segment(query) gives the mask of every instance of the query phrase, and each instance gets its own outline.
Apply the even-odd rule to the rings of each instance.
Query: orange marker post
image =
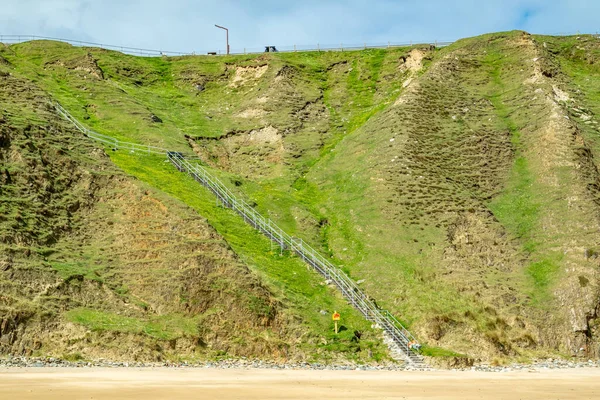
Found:
[[[332,316],[332,320],[334,321],[335,327],[335,334],[338,334],[338,321],[340,320],[341,316],[340,314],[335,311],[334,312]]]

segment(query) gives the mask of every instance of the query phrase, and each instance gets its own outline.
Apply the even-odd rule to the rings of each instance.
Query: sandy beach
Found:
[[[55,400],[78,399],[181,399],[262,399],[494,399],[562,399],[600,399],[600,368],[507,372],[448,371],[419,372],[415,371],[349,371],[283,370],[129,368],[0,368],[0,399],[36,399]]]

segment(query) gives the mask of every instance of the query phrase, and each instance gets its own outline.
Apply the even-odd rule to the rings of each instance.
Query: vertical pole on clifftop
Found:
[[[228,37],[228,28],[221,26],[215,24],[215,27],[217,27],[226,31],[226,54],[229,55],[230,53],[230,49]]]

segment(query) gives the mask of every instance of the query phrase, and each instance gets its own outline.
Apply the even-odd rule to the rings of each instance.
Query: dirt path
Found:
[[[176,399],[181,400],[196,399],[303,399],[468,399],[544,399],[600,399],[600,369],[553,370],[538,372],[451,372],[320,371],[234,370],[204,369],[160,369],[108,368],[80,369],[26,368],[20,369],[0,369],[0,399],[34,399],[39,400],[98,399]]]

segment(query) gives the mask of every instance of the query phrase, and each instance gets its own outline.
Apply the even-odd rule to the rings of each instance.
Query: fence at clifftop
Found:
[[[0,43],[11,44],[16,44],[30,41],[45,40],[67,43],[77,47],[90,47],[118,51],[126,54],[149,57],[202,55],[208,52],[213,52],[220,56],[226,53],[219,49],[215,49],[207,51],[199,51],[185,52],[139,48],[67,39],[41,36],[31,35],[0,35]],[[352,51],[368,49],[376,49],[404,47],[420,44],[441,47],[454,43],[450,41],[415,41],[413,42],[400,42],[349,44],[324,44],[302,45],[280,46],[271,43],[268,45],[274,45],[279,52],[327,51]],[[264,47],[251,47],[247,48],[239,48],[230,50],[230,54],[234,55],[247,54],[256,54],[264,52]]]
[[[11,44],[16,44],[30,41],[43,40],[57,41],[70,44],[77,47],[87,47],[118,51],[126,54],[149,57],[170,56],[179,56],[202,55],[211,52],[224,56],[225,52],[221,49],[215,48],[211,50],[185,52],[155,49],[149,49],[75,40],[43,36],[31,35],[6,35],[0,34],[0,43]],[[434,40],[432,41],[418,41],[398,42],[376,43],[348,43],[330,44],[294,45],[278,46],[277,43],[265,43],[265,45],[274,45],[279,52],[336,51],[352,51],[370,49],[377,49],[406,47],[416,45],[432,45],[438,47],[445,47],[455,42],[453,41],[442,41]],[[231,55],[250,54],[264,53],[264,47],[250,47],[246,48],[235,48],[230,51]],[[572,32],[568,33],[563,32],[559,33],[551,33],[542,35],[561,36],[583,35],[587,33]],[[597,32],[587,34],[600,38],[600,36]]]
[[[126,54],[141,56],[155,57],[164,55],[167,56],[178,56],[191,55],[192,53],[172,51],[148,49],[123,46],[90,42],[75,40],[60,38],[31,35],[4,35],[0,34],[0,43],[9,44],[15,44],[33,41],[46,40],[66,43],[78,47],[85,47],[98,48],[117,51]]]
[[[77,129],[90,138],[105,144],[116,150],[121,149],[135,153],[148,154],[163,154],[179,171],[187,174],[215,195],[217,199],[223,206],[231,209],[242,217],[244,221],[266,236],[280,247],[281,251],[287,250],[294,253],[324,277],[330,285],[334,285],[351,305],[360,312],[368,320],[373,322],[384,331],[387,336],[393,341],[395,348],[391,348],[392,352],[395,350],[400,351],[407,363],[416,367],[420,367],[424,365],[422,357],[413,351],[410,344],[417,343],[415,338],[389,311],[379,308],[374,300],[361,290],[356,283],[337,267],[301,239],[293,237],[285,232],[271,220],[263,216],[245,201],[234,194],[216,177],[195,161],[199,159],[195,156],[189,157],[179,152],[161,148],[120,141],[109,136],[100,134],[87,128],[67,112],[63,107],[57,103],[53,105],[59,114],[74,125]]]

